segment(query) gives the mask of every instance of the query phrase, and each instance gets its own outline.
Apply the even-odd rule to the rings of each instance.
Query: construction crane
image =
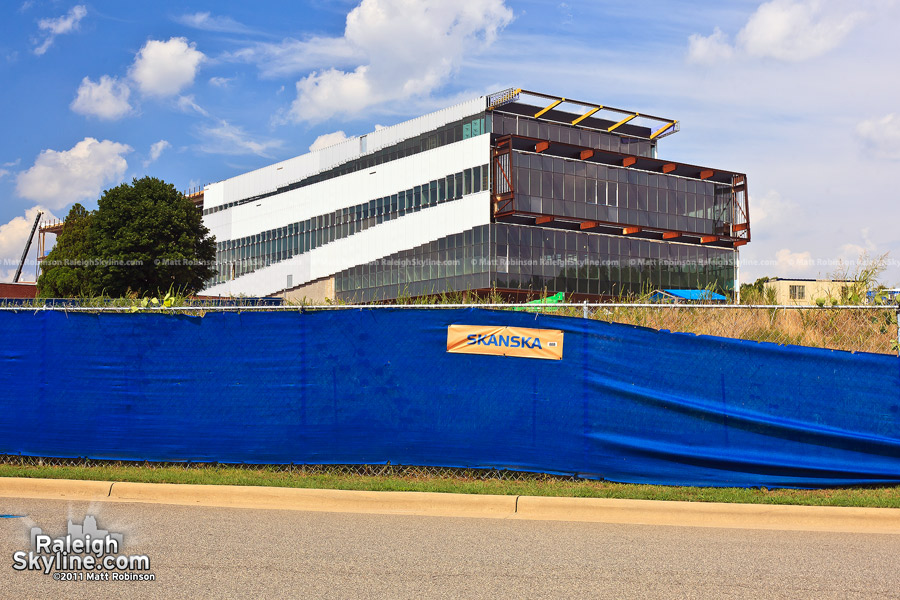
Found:
[[[43,213],[38,211],[35,218],[32,229],[27,239],[23,253],[13,279],[13,283],[17,283],[18,281],[30,248],[34,234],[37,229],[40,219]]]

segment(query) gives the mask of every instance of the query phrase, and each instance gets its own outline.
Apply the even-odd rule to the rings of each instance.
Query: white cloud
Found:
[[[209,83],[214,86],[222,88],[228,87],[231,82],[233,82],[235,78],[215,77],[209,78]]]
[[[139,51],[129,72],[130,77],[136,82],[141,92],[147,96],[165,97],[177,94],[193,83],[200,65],[207,57],[196,49],[194,43],[188,43],[187,39],[182,37],[174,37],[166,41],[150,40]]]
[[[17,175],[17,192],[21,197],[40,202],[54,209],[62,208],[72,202],[97,199],[106,184],[114,184],[121,181],[128,166],[123,155],[132,151],[132,147],[107,140],[101,141],[88,137],[76,144],[72,149],[65,151],[43,150],[31,168]]]
[[[349,74],[332,68],[321,73],[314,72],[296,83],[297,97],[289,110],[293,121],[324,121],[339,112],[348,113],[350,117],[368,106],[388,99],[386,94],[381,94],[372,88],[370,78],[366,76],[369,66],[361,66]]]
[[[753,209],[752,218],[752,225],[755,226],[773,220],[773,217],[777,218],[777,205],[780,201],[780,195],[774,191],[771,191],[759,197],[751,195],[748,204]]]
[[[256,64],[260,70],[263,77],[273,78],[297,75],[327,64],[333,67],[350,66],[365,59],[365,55],[358,49],[351,46],[345,38],[333,38],[313,37],[304,41],[289,38],[277,44],[269,43],[260,43],[225,56],[233,60]]]
[[[789,275],[807,274],[809,269],[816,264],[809,251],[803,252],[794,252],[785,248],[777,251],[775,255],[776,263],[777,276],[783,277]]]
[[[10,172],[9,170],[5,169],[0,169],[0,179],[2,179],[6,177]]]
[[[820,0],[773,0],[761,5],[738,35],[738,41],[746,52],[752,56],[773,58],[786,61],[802,61],[822,55],[839,45],[847,35],[863,18],[864,14],[854,9],[854,3],[824,2]]]
[[[25,211],[24,216],[18,216],[4,224],[0,224],[0,281],[12,281],[15,271],[24,249],[28,236],[31,232],[36,215],[39,210],[43,213],[41,221],[57,220],[55,216],[45,208],[40,206],[35,206]],[[33,265],[28,273],[25,267],[22,278],[33,278],[34,270]],[[34,238],[29,256],[33,260],[37,240]],[[2,267],[8,265],[7,269]]]
[[[859,230],[859,239],[862,244],[848,242],[841,245],[840,250],[839,259],[846,264],[853,265],[857,264],[861,260],[876,253],[877,246],[870,236],[870,228],[866,227]]]
[[[697,64],[709,65],[724,60],[730,59],[734,53],[734,49],[731,45],[726,34],[716,27],[710,36],[702,36],[698,34],[691,35],[689,39],[688,57],[688,61]]]
[[[144,161],[143,165],[145,168],[158,159],[164,150],[171,147],[171,144],[166,140],[160,140],[151,145],[148,159]]]
[[[283,147],[284,141],[275,139],[269,140],[254,139],[241,128],[230,124],[224,120],[213,126],[209,125],[201,127],[199,132],[203,140],[200,149],[204,152],[213,154],[240,155],[254,154],[262,157],[271,158],[269,151]]]
[[[184,112],[189,112],[194,111],[209,118],[210,114],[196,103],[193,95],[186,95],[178,98],[177,104],[178,108]]]
[[[760,5],[737,35],[734,45],[730,43],[727,35],[717,28],[710,36],[691,35],[689,39],[688,61],[707,65],[729,59],[736,54],[759,58],[768,58],[788,62],[805,61],[825,54],[840,45],[851,31],[866,17],[865,13],[857,9],[862,3],[847,3],[834,0],[771,0]]]
[[[311,146],[309,148],[310,151],[316,151],[333,145],[349,139],[344,131],[338,131],[329,133],[318,136]]]
[[[103,75],[96,84],[87,77],[83,78],[75,99],[70,106],[74,112],[107,120],[115,120],[123,117],[131,111],[132,107],[129,102],[130,90],[128,86],[114,78]]]
[[[52,44],[56,36],[69,33],[77,29],[81,20],[86,16],[87,12],[86,7],[82,5],[75,5],[66,15],[53,19],[42,19],[38,22],[38,26],[45,36],[41,44],[34,49],[34,53],[39,56],[44,54]]]
[[[878,157],[893,160],[900,160],[900,117],[895,112],[878,119],[872,119],[860,122],[856,128],[856,133],[862,140],[865,146]]]
[[[761,233],[763,237],[770,237],[772,232],[781,230],[793,223],[797,222],[803,218],[802,212],[795,201],[783,198],[779,191],[770,190],[764,194],[760,195],[750,194],[749,203],[751,218],[751,226],[755,232]]]
[[[175,21],[183,25],[201,30],[228,33],[247,33],[251,31],[249,28],[230,17],[226,16],[215,16],[208,12],[199,12],[191,14],[185,14],[174,18]]]
[[[500,0],[482,0],[459,3],[451,3],[438,0],[363,0],[347,16],[344,37],[332,41],[331,46],[339,50],[341,58],[360,55],[365,59],[352,70],[329,69],[313,72],[296,83],[297,97],[290,109],[290,118],[295,121],[321,121],[338,114],[352,117],[353,113],[377,104],[419,96],[426,96],[445,82],[460,66],[465,57],[490,45],[502,28],[512,20],[514,13]]]

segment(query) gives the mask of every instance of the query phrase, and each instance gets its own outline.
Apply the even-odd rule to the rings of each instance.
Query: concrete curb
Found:
[[[5,478],[0,478],[0,497],[23,497],[45,499],[90,500],[106,500],[113,482],[82,480],[42,479],[26,478]]]
[[[212,507],[457,517],[496,518],[724,528],[900,534],[900,509],[823,507],[681,502],[643,500],[477,495],[419,492],[383,492],[242,486],[137,483],[15,478],[0,478],[0,497],[148,503]]]
[[[488,496],[418,492],[383,492],[266,487],[175,484],[122,483],[113,484],[109,500],[124,502],[141,502],[219,507],[369,513],[502,518],[515,514],[516,496]]]
[[[515,519],[556,520],[635,524],[727,528],[895,534],[900,534],[900,509],[716,503],[585,498],[530,497],[523,496],[519,498]]]

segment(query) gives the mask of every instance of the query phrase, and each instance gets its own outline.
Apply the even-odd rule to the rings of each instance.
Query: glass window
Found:
[[[560,173],[552,173],[552,199],[564,199],[564,175]]]

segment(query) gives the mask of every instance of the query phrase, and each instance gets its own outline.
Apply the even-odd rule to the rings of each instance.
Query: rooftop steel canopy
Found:
[[[614,131],[620,135],[650,140],[661,138],[677,132],[680,128],[679,122],[675,120],[597,104],[515,88],[511,88],[488,96],[487,110],[500,110],[534,118],[572,125],[579,125],[586,128],[609,133]]]

